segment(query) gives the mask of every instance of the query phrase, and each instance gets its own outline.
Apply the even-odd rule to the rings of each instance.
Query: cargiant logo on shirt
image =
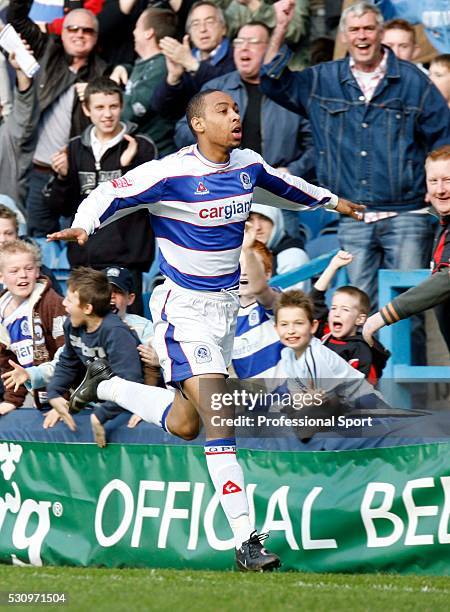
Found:
[[[199,211],[199,215],[201,219],[207,219],[222,218],[229,219],[235,215],[239,214],[248,213],[251,207],[251,202],[240,202],[221,206],[208,208],[204,208]]]

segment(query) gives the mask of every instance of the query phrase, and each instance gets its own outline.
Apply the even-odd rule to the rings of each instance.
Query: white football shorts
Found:
[[[164,283],[154,289],[150,301],[154,330],[153,346],[158,355],[166,384],[178,383],[196,375],[216,373],[227,375],[227,368],[231,360],[239,303],[237,291],[207,292],[184,289],[167,279]]]

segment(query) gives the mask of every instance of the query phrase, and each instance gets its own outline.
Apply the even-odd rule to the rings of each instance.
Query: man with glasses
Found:
[[[179,119],[184,115],[186,107],[189,101],[202,87],[207,81],[234,70],[233,52],[229,40],[226,36],[226,22],[222,11],[213,2],[201,0],[193,4],[186,23],[186,33],[182,43],[171,37],[165,37],[160,42],[160,47],[166,58],[167,70],[167,78],[155,91],[152,101],[152,106],[155,111],[175,119]]]
[[[51,166],[53,156],[66,148],[70,138],[80,134],[89,123],[81,108],[85,86],[90,79],[105,73],[106,65],[94,51],[97,40],[98,25],[95,15],[86,9],[77,9],[70,12],[64,19],[61,38],[47,35],[28,16],[29,3],[18,0],[11,0],[8,15],[9,21],[14,27],[29,43],[35,56],[42,67],[37,77],[39,110],[41,115],[37,128],[36,138],[37,143],[33,158],[33,167],[30,175],[26,205],[28,217],[28,232],[30,236],[41,237],[52,231],[59,229],[59,218],[49,210],[44,201],[42,191],[52,175]]]
[[[212,80],[205,84],[202,89],[219,89],[226,92],[238,103],[243,119],[243,135],[241,147],[252,149],[263,155],[270,165],[310,180],[314,177],[314,153],[309,123],[298,114],[285,109],[264,95],[260,88],[260,71],[270,39],[270,31],[264,24],[255,22],[242,27],[233,42],[234,60],[237,70]],[[177,123],[175,138],[176,144],[180,147],[193,143],[194,139],[185,118]],[[303,248],[303,242],[298,231],[298,218],[294,212],[294,224],[289,211],[282,211],[287,232],[296,240],[295,248]]]

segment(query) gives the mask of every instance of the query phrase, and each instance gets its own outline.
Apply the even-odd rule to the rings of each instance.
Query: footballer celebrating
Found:
[[[331,192],[269,166],[260,155],[249,149],[239,150],[242,129],[238,106],[228,94],[217,90],[206,90],[192,97],[187,109],[187,120],[198,142],[160,160],[145,163],[118,179],[100,184],[80,205],[71,228],[49,235],[48,240],[75,240],[82,245],[96,229],[142,207],[149,209],[160,249],[160,269],[166,280],[153,291],[150,303],[155,330],[154,343],[167,384],[178,391],[141,385],[116,377],[105,360],[94,361],[89,367],[85,379],[71,397],[72,404],[85,404],[96,399],[111,400],[176,436],[189,440],[196,438],[202,423],[206,439],[205,454],[209,473],[234,536],[237,563],[240,570],[261,571],[270,570],[281,565],[278,556],[265,549],[262,542],[268,534],[257,534],[250,518],[243,473],[237,460],[234,428],[226,425],[215,425],[210,397],[226,393],[227,368],[231,357],[238,308],[239,258],[254,188],[258,186],[288,200],[292,209],[302,210],[326,207],[358,219],[364,207],[339,198]],[[234,415],[234,408],[223,405],[220,414],[225,417]],[[60,415],[66,423],[72,421],[69,412]]]

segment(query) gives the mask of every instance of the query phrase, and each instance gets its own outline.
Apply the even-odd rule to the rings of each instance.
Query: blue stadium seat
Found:
[[[338,221],[338,214],[322,209],[309,212],[299,213],[299,221],[301,225],[305,226],[310,230],[311,238],[312,239],[316,238],[320,233],[323,228],[336,225]]]
[[[305,246],[305,250],[308,255],[310,259],[314,259],[331,251],[329,250],[339,249],[339,242],[336,233],[329,233],[331,234],[320,235],[313,239],[307,242]]]
[[[146,292],[142,294],[143,306],[143,316],[151,321],[152,321],[152,319],[151,312],[149,306],[150,296],[151,298],[151,292]]]

